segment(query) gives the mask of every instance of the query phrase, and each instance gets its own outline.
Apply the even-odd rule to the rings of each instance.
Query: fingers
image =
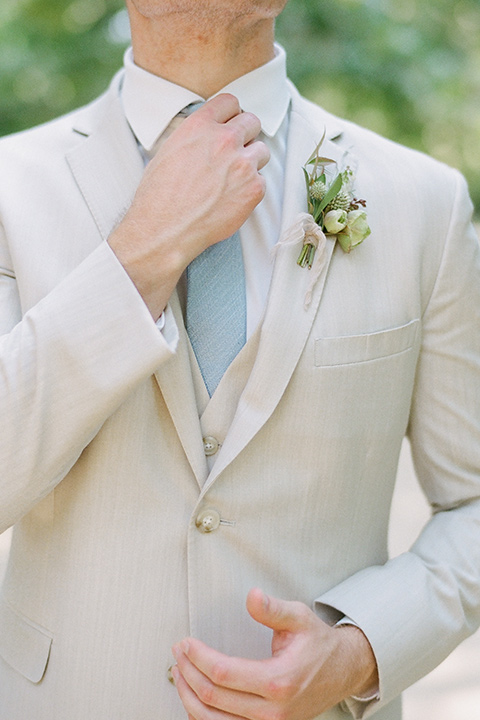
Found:
[[[227,656],[193,638],[189,638],[173,648],[179,667],[183,656],[206,678],[215,686],[230,690],[236,690],[253,695],[264,696],[270,677],[274,677],[276,663],[274,659],[254,660]]]
[[[251,159],[254,164],[256,164],[258,172],[266,166],[270,159],[270,152],[267,146],[263,142],[259,141],[254,142],[250,143],[244,148],[244,152],[246,157]]]
[[[206,708],[202,702],[183,677],[177,667],[174,667],[172,671],[176,688],[181,701],[187,713],[188,720],[197,720],[197,718],[204,718],[206,715]],[[209,708],[208,712],[210,720],[227,720],[227,716],[222,712]]]
[[[267,595],[257,588],[253,588],[248,594],[246,604],[248,612],[255,621],[272,629],[278,631],[300,632],[306,629],[310,624],[313,614],[307,606],[300,602],[286,601],[276,598]]]
[[[238,126],[244,130],[246,138],[245,144],[257,137],[261,130],[261,124],[258,118],[252,113],[243,111],[240,106],[239,101],[235,96],[227,93],[223,93],[209,100],[190,117],[198,118],[207,117],[214,120],[220,124],[225,124],[230,123],[234,126]]]
[[[254,660],[228,656],[193,638],[184,639],[172,649],[177,663],[173,670],[177,691],[189,717],[195,720],[250,720],[269,717],[315,717],[347,696],[357,687],[345,673],[348,663],[345,659],[350,647],[341,644],[342,634],[327,626],[303,603],[280,600],[266,595],[259,589],[252,589],[248,595],[247,607],[253,619],[274,629],[272,644],[273,657],[260,660]],[[369,676],[360,680],[358,687],[367,687]],[[379,684],[376,674],[373,679]]]
[[[222,93],[209,100],[190,117],[197,117],[207,116],[219,123],[225,123],[243,112],[242,111],[238,99],[234,96],[228,93]]]
[[[191,638],[183,641],[173,649],[175,655],[183,653],[199,672],[217,686],[254,694],[265,697],[269,695],[269,687],[280,669],[279,656],[260,660],[254,660],[228,656],[206,645],[198,639]],[[247,598],[247,609],[254,620],[289,638],[285,646],[292,642],[295,635],[300,636],[311,626],[312,622],[318,622],[317,618],[304,603],[279,600],[266,595],[260,589],[252,589]]]
[[[252,113],[242,111],[238,99],[232,95],[228,94],[221,94],[208,101],[205,105],[193,114],[189,119],[190,124],[194,117],[197,122],[207,118],[225,126],[234,133],[239,145],[247,146],[255,141],[261,131],[261,123],[257,116]],[[269,155],[266,146],[262,142],[260,170],[268,161]]]
[[[242,139],[244,145],[247,145],[257,138],[261,131],[261,123],[257,116],[249,112],[241,112],[226,123],[226,126],[230,129],[234,129]]]
[[[254,717],[261,716],[261,712],[265,705],[265,700],[257,695],[251,693],[234,690],[217,685],[201,672],[197,668],[183,652],[176,652],[178,674],[176,680],[176,687],[182,701],[187,710],[195,716],[200,705],[226,713],[225,717],[230,717],[230,713],[236,717]]]

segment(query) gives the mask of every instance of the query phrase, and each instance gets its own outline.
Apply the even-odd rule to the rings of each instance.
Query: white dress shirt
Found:
[[[261,121],[262,131],[259,138],[268,145],[271,155],[270,161],[262,171],[267,188],[265,197],[241,228],[240,233],[245,270],[247,309],[247,339],[253,333],[263,314],[272,274],[272,249],[279,239],[283,200],[285,160],[289,117],[290,93],[286,75],[286,57],[283,49],[276,44],[274,59],[232,82],[220,91],[230,93],[237,97],[243,110],[253,112]],[[152,157],[161,142],[166,139],[175,126],[175,118],[181,110],[192,102],[204,99],[192,91],[172,83],[141,68],[134,63],[133,52],[129,47],[124,56],[125,74],[121,96],[126,118],[147,160]],[[170,320],[166,316],[166,327]]]

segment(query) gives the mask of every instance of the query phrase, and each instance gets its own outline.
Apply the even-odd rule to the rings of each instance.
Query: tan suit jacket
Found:
[[[106,95],[85,109],[35,130],[5,139],[0,145],[0,327],[0,530],[15,524],[11,555],[0,603],[0,720],[180,720],[185,714],[167,675],[173,643],[190,633],[228,653],[256,657],[269,655],[270,634],[248,617],[244,606],[247,590],[255,584],[276,595],[305,602],[331,623],[345,612],[364,629],[377,655],[382,700],[378,720],[399,720],[398,693],[441,661],[480,621],[480,265],[478,244],[469,222],[471,205],[461,176],[437,163],[330,115],[294,93],[289,130],[283,232],[307,206],[301,167],[327,127],[324,154],[340,160],[347,148],[357,158],[357,195],[367,200],[372,235],[348,256],[329,239],[327,265],[306,311],[303,304],[310,274],[296,265],[298,247],[284,246],[277,252],[268,303],[261,327],[232,365],[200,418],[188,345],[176,296],[171,301],[180,337],[173,353],[105,240],[130,203],[142,174],[142,159],[120,108],[117,78]],[[411,551],[390,561],[387,552],[388,517],[400,447],[406,432],[411,439],[417,471],[435,514]],[[200,512],[214,509],[221,524],[207,535],[195,525]],[[221,445],[210,472],[201,441],[208,434]],[[325,720],[351,717],[339,706],[321,716]]]

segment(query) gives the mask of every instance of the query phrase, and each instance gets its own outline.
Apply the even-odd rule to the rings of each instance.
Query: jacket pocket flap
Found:
[[[13,668],[33,683],[39,683],[44,675],[48,661],[53,637],[46,629],[38,625],[26,617],[20,614],[3,600],[0,604],[0,656]]]
[[[355,364],[398,354],[407,350],[414,344],[419,323],[418,318],[402,326],[368,334],[315,339],[315,366],[329,366]]]

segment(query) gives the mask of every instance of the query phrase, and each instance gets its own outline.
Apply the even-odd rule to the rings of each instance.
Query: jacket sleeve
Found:
[[[380,679],[380,702],[366,707],[358,706],[355,717],[367,717],[435,667],[480,624],[480,256],[478,240],[470,220],[472,209],[464,179],[455,173],[457,188],[441,263],[423,318],[423,339],[417,371],[408,432],[418,479],[432,507],[432,517],[411,549],[381,566],[365,568],[316,599],[316,609],[328,621],[333,608],[353,619],[367,635],[377,659]]]
[[[149,377],[174,351],[159,332],[139,294],[107,243],[103,243],[52,291],[22,317],[14,272],[8,253],[5,235],[0,226],[0,334],[0,413],[2,429],[0,436],[0,532],[12,525],[53,489],[66,474],[105,421],[141,381]]]

